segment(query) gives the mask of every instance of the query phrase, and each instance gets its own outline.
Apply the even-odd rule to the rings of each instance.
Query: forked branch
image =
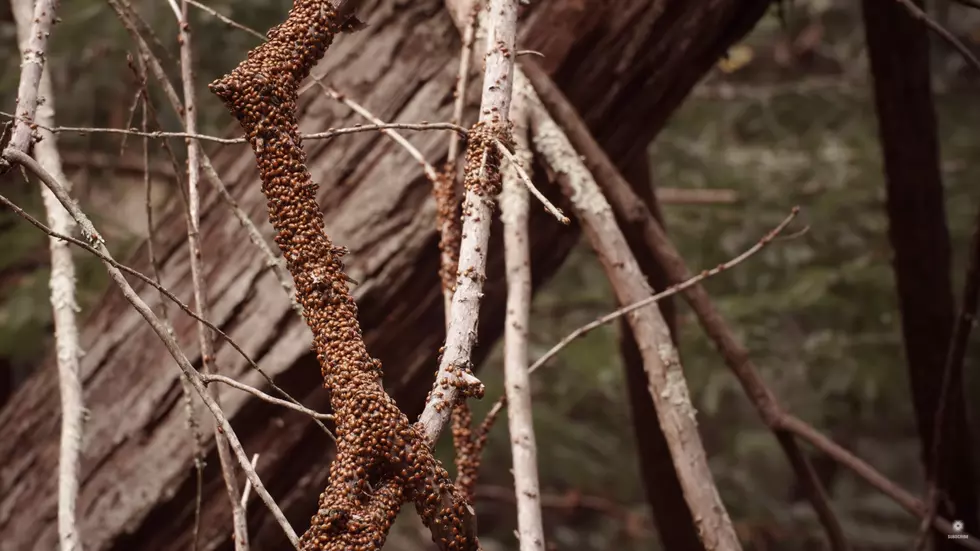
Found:
[[[412,501],[443,550],[466,550],[478,548],[472,512],[431,453],[431,447],[421,431],[412,426],[381,386],[381,363],[367,352],[343,265],[344,248],[335,246],[324,232],[324,224],[298,130],[296,108],[299,86],[338,33],[354,29],[358,23],[352,15],[353,1],[332,6],[317,0],[296,0],[285,22],[269,30],[268,41],[255,48],[235,70],[209,85],[239,121],[255,154],[277,243],[285,259],[312,334],[325,385],[330,389],[338,436],[337,455],[331,466],[330,484],[320,496],[320,506],[301,542],[304,550],[379,550],[403,501]]]

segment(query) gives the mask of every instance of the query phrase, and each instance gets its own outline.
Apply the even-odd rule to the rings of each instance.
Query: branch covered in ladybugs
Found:
[[[268,41],[256,47],[236,69],[209,85],[239,121],[255,154],[269,208],[269,219],[277,233],[276,240],[295,284],[297,297],[313,335],[315,349],[335,417],[338,444],[328,486],[320,496],[319,507],[300,543],[304,550],[380,550],[403,502],[412,501],[442,550],[473,550],[478,548],[473,513],[431,451],[431,446],[381,387],[381,363],[367,352],[342,261],[347,249],[335,246],[326,234],[316,195],[317,187],[308,170],[295,112],[299,87],[337,34],[360,26],[351,14],[352,2],[334,7],[318,0],[297,0],[285,21],[268,31]]]

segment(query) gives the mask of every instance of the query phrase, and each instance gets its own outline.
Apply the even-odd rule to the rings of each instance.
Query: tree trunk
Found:
[[[638,346],[629,325],[624,319],[620,323],[620,349],[625,371],[632,420],[638,452],[638,460],[646,494],[663,548],[673,551],[702,551],[704,547],[698,534],[689,508],[684,498],[663,432],[659,426],[654,403],[646,386],[647,378]],[[670,284],[667,276],[651,254],[640,233],[627,222],[619,220],[631,249],[655,293],[663,290]],[[662,221],[653,186],[648,158],[633,160],[624,175],[657,218]],[[677,315],[675,302],[670,298],[657,303],[670,330],[672,339],[677,344]]]
[[[113,289],[84,325],[82,374],[90,417],[85,430],[78,511],[82,540],[87,550],[189,550],[196,492],[176,366],[136,313]],[[359,134],[306,144],[311,173],[319,184],[326,229],[337,244],[349,247],[348,265],[368,349],[384,362],[387,387],[411,418],[418,414],[436,369],[435,355],[444,335],[434,216],[429,184],[411,158],[380,134]],[[543,52],[548,70],[585,115],[613,158],[623,163],[640,154],[667,117],[731,41],[750,29],[762,11],[765,0],[585,0],[534,3],[525,14],[519,47]],[[368,27],[338,40],[316,71],[380,117],[392,121],[449,120],[460,40],[440,0],[375,0],[359,12]],[[283,387],[309,407],[325,411],[328,402],[310,346],[310,331],[294,313],[277,282],[224,205],[212,193],[203,200],[201,227],[212,321],[231,336]],[[55,479],[59,423],[56,373],[50,357],[39,372],[18,390],[1,413],[0,466],[0,551],[50,550],[55,547]],[[325,435],[305,417],[223,387],[222,403],[248,454],[260,453],[257,471],[298,530],[305,528],[327,477],[331,447]],[[243,208],[271,238],[252,154],[237,145],[213,153],[214,164]],[[182,214],[172,211],[160,219],[156,248],[166,286],[187,303],[192,296]],[[536,287],[557,270],[577,236],[577,229],[560,226],[541,209],[532,209],[530,232]],[[199,549],[230,549],[230,513],[209,439]],[[500,232],[492,242],[478,353],[483,354],[502,331],[504,284]],[[353,125],[362,121],[313,89],[301,100],[303,131]],[[251,504],[248,519],[254,549],[279,549],[286,540],[259,502]],[[218,342],[217,362],[220,372],[261,388],[260,379],[226,343]],[[409,138],[433,162],[444,156],[445,135],[419,132]],[[175,332],[190,354],[194,349],[194,320],[174,314]],[[150,305],[159,303],[156,291],[137,286]],[[147,273],[144,250],[131,263]]]
[[[894,251],[894,266],[911,391],[921,442],[921,452],[928,476],[937,482],[939,516],[964,521],[967,532],[978,533],[977,487],[972,465],[971,441],[962,390],[962,365],[955,365],[949,376],[948,393],[942,405],[941,389],[955,315],[951,278],[951,244],[946,223],[935,115],[930,83],[929,44],[926,27],[897,2],[866,0],[862,3],[885,169],[890,242]],[[956,549],[956,542],[936,533],[935,549]],[[941,408],[944,414],[938,435],[935,430],[936,416]],[[932,459],[938,437],[940,445],[938,461]]]

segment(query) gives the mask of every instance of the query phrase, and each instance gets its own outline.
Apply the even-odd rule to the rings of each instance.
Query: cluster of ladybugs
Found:
[[[295,282],[297,295],[314,336],[314,345],[335,416],[338,450],[331,468],[330,484],[319,498],[319,508],[301,541],[304,551],[364,551],[380,549],[402,503],[412,501],[443,550],[471,550],[479,545],[471,528],[472,512],[440,464],[380,384],[381,364],[366,351],[357,317],[357,309],[348,288],[342,260],[346,249],[334,247],[324,230],[322,216],[316,200],[316,187],[306,166],[295,115],[299,83],[306,78],[336,34],[346,26],[324,0],[297,0],[285,21],[267,33],[270,40],[254,49],[237,68],[209,86],[239,120],[255,153],[268,206],[269,218],[277,233],[276,240]]]

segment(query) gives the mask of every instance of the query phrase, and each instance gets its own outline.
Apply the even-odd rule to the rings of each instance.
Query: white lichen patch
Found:
[[[665,384],[660,396],[682,415],[687,416],[696,426],[696,410],[693,406],[685,379],[680,364],[676,348],[668,343],[662,343],[657,346],[657,353],[665,367],[666,375]]]
[[[568,184],[572,191],[570,199],[581,210],[595,214],[600,214],[611,210],[609,205],[592,176],[561,129],[551,119],[546,119],[537,126],[532,138],[535,148],[546,160],[553,170],[564,175],[568,178]]]
[[[566,176],[572,191],[571,200],[581,210],[595,214],[611,211],[611,207],[600,190],[592,175],[561,128],[549,117],[540,120],[532,134],[532,140],[536,151],[542,155],[552,170]],[[526,97],[529,105],[540,106],[540,101],[526,77],[520,70],[514,70],[515,90]]]

